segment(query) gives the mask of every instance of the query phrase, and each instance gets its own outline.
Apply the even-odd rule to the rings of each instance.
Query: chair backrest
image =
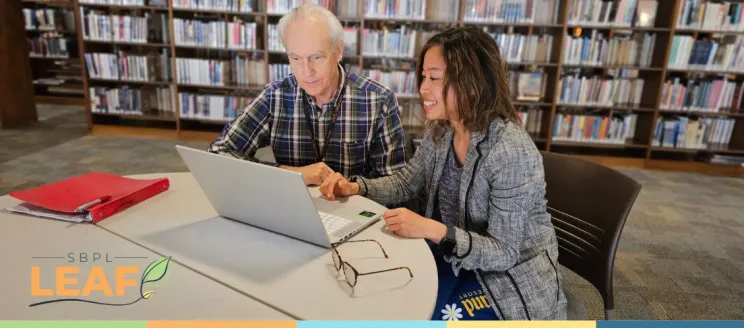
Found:
[[[616,249],[628,214],[641,188],[640,184],[626,175],[605,166],[576,157],[548,152],[542,152],[545,173],[547,206],[557,235],[559,248],[559,263],[581,276],[597,288],[604,300],[605,310],[612,310],[614,306],[612,278]]]

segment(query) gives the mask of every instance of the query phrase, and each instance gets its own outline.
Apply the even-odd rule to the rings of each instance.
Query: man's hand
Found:
[[[335,196],[339,196],[343,197],[357,194],[360,189],[359,184],[350,182],[344,177],[340,173],[336,173],[325,179],[319,189],[322,195],[331,200],[335,200]]]
[[[302,167],[280,166],[280,168],[290,170],[301,173],[304,181],[306,185],[321,185],[326,178],[335,173],[332,169],[322,162]]]
[[[423,217],[405,208],[397,208],[385,212],[383,217],[386,224],[387,230],[404,237],[415,238],[423,238],[428,239],[438,244],[446,233],[446,226],[438,221]]]

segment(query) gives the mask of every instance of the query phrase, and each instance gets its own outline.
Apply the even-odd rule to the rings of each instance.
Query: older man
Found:
[[[257,161],[254,157],[257,149],[271,144],[277,163],[265,163],[301,173],[306,184],[318,185],[335,171],[347,176],[357,175],[371,177],[390,175],[405,165],[404,134],[401,124],[399,107],[394,93],[377,82],[344,70],[340,63],[343,53],[343,29],[337,18],[325,8],[308,3],[294,9],[280,20],[278,29],[287,53],[293,74],[269,85],[231,124],[227,125],[219,137],[209,148],[211,152],[227,154],[240,158]]]

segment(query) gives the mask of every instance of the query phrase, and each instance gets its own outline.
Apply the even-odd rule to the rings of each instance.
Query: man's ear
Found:
[[[344,53],[343,50],[344,50],[344,46],[343,43],[339,45],[337,49],[337,55],[336,62],[338,63],[342,61]]]

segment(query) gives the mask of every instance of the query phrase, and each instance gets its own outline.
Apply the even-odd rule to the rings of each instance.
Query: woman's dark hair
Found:
[[[468,27],[454,27],[437,34],[427,41],[420,53],[416,70],[417,81],[419,88],[423,78],[422,73],[425,54],[431,47],[440,46],[446,66],[444,77],[443,99],[445,99],[450,87],[455,91],[457,106],[457,113],[463,124],[468,131],[485,131],[494,119],[500,118],[506,121],[511,120],[518,123],[518,116],[511,102],[506,66],[500,55],[500,51],[494,39],[478,27],[470,26]],[[431,127],[439,131],[449,123],[445,121],[428,122]],[[442,133],[434,133],[435,138]]]

